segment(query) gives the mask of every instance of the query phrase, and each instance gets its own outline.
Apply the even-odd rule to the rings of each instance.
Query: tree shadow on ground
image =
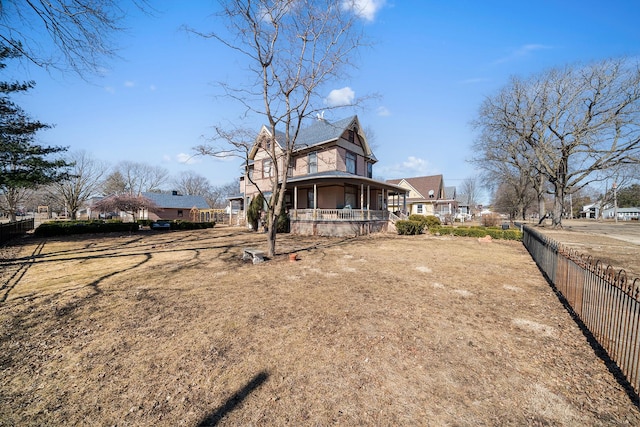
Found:
[[[216,426],[227,414],[231,412],[247,398],[251,393],[257,389],[268,379],[269,375],[267,372],[263,371],[254,376],[246,385],[235,393],[235,394],[228,398],[226,402],[216,410],[205,417],[197,424],[197,427]]]

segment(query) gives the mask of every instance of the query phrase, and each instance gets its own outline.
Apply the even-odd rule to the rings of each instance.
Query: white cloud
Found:
[[[386,0],[342,0],[342,8],[345,10],[349,10],[353,12],[358,16],[367,20],[368,21],[373,21],[377,13],[385,4]]]
[[[421,176],[430,175],[435,173],[430,168],[428,161],[414,156],[409,156],[406,160],[398,164],[387,166],[383,166],[376,170],[376,174],[383,176],[387,179],[401,178]]]
[[[176,157],[178,162],[180,163],[187,164],[191,164],[200,163],[202,158],[191,155],[184,153],[179,153]]]
[[[335,89],[331,91],[325,101],[326,104],[331,107],[344,106],[352,104],[355,98],[355,92],[349,87],[345,87],[341,89]]]
[[[165,154],[162,158],[165,163],[171,162],[171,156]]]
[[[156,91],[157,87],[156,86],[152,84],[152,85],[149,86],[149,90],[152,91]]]
[[[461,81],[458,83],[465,85],[469,85],[473,84],[482,83],[489,81],[489,79],[487,78],[470,78]]]
[[[551,46],[548,46],[540,44],[528,44],[521,46],[512,52],[508,55],[495,61],[497,63],[503,63],[512,61],[521,58],[529,56],[534,52],[541,50],[551,49]]]
[[[426,160],[412,156],[409,156],[407,160],[402,163],[403,168],[405,169],[417,171],[424,171],[426,172],[428,164]]]
[[[125,87],[133,87],[135,86],[135,82],[131,81],[125,81],[124,84]]]
[[[391,113],[386,107],[382,106],[381,106],[376,109],[376,114],[379,116],[383,117],[390,116],[391,114]]]
[[[114,94],[115,93],[115,89],[111,86],[106,86],[105,85],[104,90],[107,92],[111,94]]]

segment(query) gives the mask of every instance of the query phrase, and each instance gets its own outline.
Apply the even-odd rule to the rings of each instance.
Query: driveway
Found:
[[[578,231],[590,234],[601,235],[620,240],[640,246],[640,223],[637,221],[622,221],[616,222],[589,220],[563,220],[563,227],[568,230]]]

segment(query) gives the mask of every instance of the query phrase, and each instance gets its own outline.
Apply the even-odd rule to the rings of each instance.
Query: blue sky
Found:
[[[475,135],[470,126],[484,97],[495,94],[514,75],[525,77],[555,67],[625,55],[634,57],[640,54],[640,2],[634,1],[487,1],[358,0],[368,13],[362,16],[367,34],[376,44],[360,52],[359,67],[334,84],[334,88],[360,97],[375,93],[381,95],[360,108],[332,111],[326,118],[334,121],[357,113],[364,129],[371,132],[377,162],[373,176],[386,179],[443,173],[446,185],[456,185],[477,173],[467,161]],[[202,39],[179,30],[185,24],[205,31],[221,25],[211,16],[218,4],[212,1],[183,2],[160,0],[153,2],[158,11],[153,17],[133,10],[125,23],[129,30],[117,36],[121,58],[110,61],[103,77],[91,77],[89,82],[53,71],[49,72],[30,66],[13,70],[18,78],[36,80],[36,88],[16,100],[33,117],[56,127],[39,135],[45,144],[68,146],[70,150],[83,150],[114,165],[123,159],[166,167],[173,175],[189,169],[206,177],[216,186],[238,179],[241,162],[237,159],[192,158],[194,147],[213,134],[213,125],[238,122],[242,108],[221,96],[215,82],[247,79],[227,49],[214,41]],[[256,127],[263,123],[254,117]]]

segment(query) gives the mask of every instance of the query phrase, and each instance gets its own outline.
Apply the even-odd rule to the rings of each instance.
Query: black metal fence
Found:
[[[29,218],[31,219],[19,220],[21,221],[0,224],[0,246],[13,238],[24,234],[29,231],[34,229],[34,218]]]
[[[640,278],[629,279],[624,270],[617,271],[590,256],[579,253],[547,237],[530,227],[523,226],[523,243],[539,267],[562,295],[584,325],[616,364],[636,393],[640,391]]]

